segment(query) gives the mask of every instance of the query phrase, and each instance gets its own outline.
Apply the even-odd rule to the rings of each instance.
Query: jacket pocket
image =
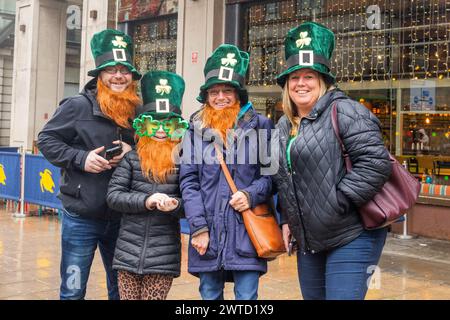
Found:
[[[235,245],[237,254],[244,257],[248,257],[253,258],[257,257],[257,253],[250,239],[247,231],[243,222],[242,215],[238,212],[236,215],[241,216],[236,218],[235,235],[236,241]]]
[[[76,183],[68,183],[60,186],[60,191],[62,194],[70,196],[74,198],[80,198],[80,195],[81,185]]]

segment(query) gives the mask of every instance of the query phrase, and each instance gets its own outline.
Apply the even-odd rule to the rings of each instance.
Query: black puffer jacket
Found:
[[[160,184],[151,182],[143,177],[138,156],[135,149],[127,153],[116,169],[110,181],[107,197],[108,206],[123,213],[119,235],[116,246],[113,264],[114,269],[127,271],[138,274],[148,274],[152,273],[172,275],[176,277],[180,276],[181,254],[180,230],[179,219],[183,212],[183,208],[178,181],[179,177],[178,168],[174,174],[169,175],[166,184]],[[179,206],[172,212],[162,212],[158,210],[148,210],[145,205],[146,199],[154,193],[164,193],[179,200]]]
[[[96,85],[97,78],[93,78],[85,87],[80,95],[68,98],[62,101],[53,116],[46,124],[38,136],[38,147],[47,160],[56,166],[61,168],[61,177],[59,197],[65,209],[87,218],[112,219],[120,219],[120,215],[107,207],[105,199],[109,181],[114,169],[104,171],[97,174],[84,171],[85,163],[88,153],[92,150],[103,146],[107,149],[113,146],[112,142],[122,137],[123,141],[134,146],[133,130],[118,127],[112,120],[102,113],[96,99],[97,90]]]
[[[279,120],[277,127],[280,140],[280,166],[278,174],[273,177],[279,193],[279,205],[282,217],[282,223],[289,223],[290,229],[295,238],[300,241],[303,250],[313,252],[323,251],[344,245],[359,236],[363,228],[356,208],[371,199],[381,188],[390,175],[392,169],[388,153],[383,144],[379,121],[368,109],[347,97],[344,93],[336,89],[325,94],[316,104],[308,117],[302,118],[297,137],[291,142],[290,155],[292,170],[288,169],[286,149],[289,145],[291,126],[289,120],[284,116]],[[338,117],[340,133],[353,165],[353,171],[347,174],[341,150],[332,127],[331,116],[331,106],[334,101],[337,103]]]

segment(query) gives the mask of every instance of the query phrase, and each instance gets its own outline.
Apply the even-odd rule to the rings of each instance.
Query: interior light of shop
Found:
[[[427,124],[431,124],[429,123],[431,122],[429,117],[428,116],[425,120],[426,125]]]
[[[441,80],[445,77],[443,76],[445,75],[441,74],[437,77]]]

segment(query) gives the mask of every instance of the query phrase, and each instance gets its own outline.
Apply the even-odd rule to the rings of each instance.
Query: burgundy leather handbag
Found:
[[[364,226],[366,230],[382,228],[394,222],[407,212],[415,203],[420,192],[420,182],[415,178],[389,153],[390,160],[392,164],[392,172],[390,177],[379,192],[372,199],[358,209]],[[337,108],[336,104],[333,104],[331,114],[333,128],[341,147],[347,171],[348,172],[352,171],[352,165],[351,161],[340,136],[338,123]]]

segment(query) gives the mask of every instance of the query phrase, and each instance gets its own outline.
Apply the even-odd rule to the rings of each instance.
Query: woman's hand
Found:
[[[193,247],[200,255],[204,255],[205,254],[208,247],[209,241],[209,232],[206,231],[206,232],[201,233],[191,238],[191,243]]]
[[[157,209],[161,211],[168,212],[175,210],[178,206],[178,200],[174,198],[170,198],[165,199],[158,203],[157,204]]]
[[[146,208],[149,210],[154,210],[158,205],[160,206],[164,206],[164,204],[165,200],[171,198],[167,195],[162,193],[156,193],[147,198],[145,205],[146,203]]]
[[[286,250],[286,252],[289,252],[289,244],[291,236],[291,233],[288,224],[283,224],[282,227],[282,234],[283,240]]]
[[[233,208],[235,210],[239,212],[242,212],[250,208],[250,205],[247,197],[243,192],[239,191],[238,191],[234,194],[233,194],[229,203]]]

